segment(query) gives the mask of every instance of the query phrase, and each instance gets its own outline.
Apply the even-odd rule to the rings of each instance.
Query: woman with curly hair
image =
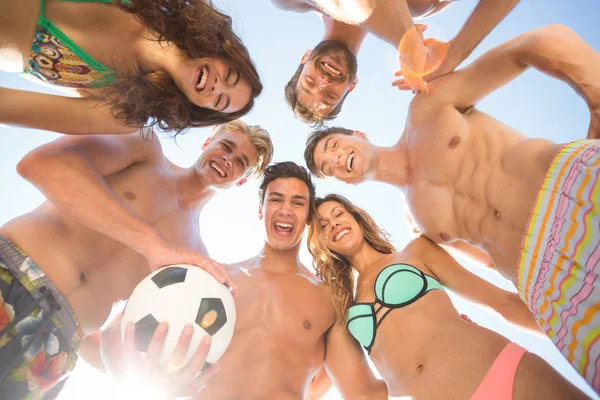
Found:
[[[215,9],[209,0],[0,0],[0,70],[12,72],[21,72],[53,86],[80,93],[82,99],[0,88],[0,122],[70,134],[127,133],[145,126],[154,126],[179,133],[188,128],[213,125],[234,120],[249,112],[262,89],[260,79],[246,48],[233,31],[231,18]]]
[[[541,398],[546,399],[581,399],[586,397],[541,358],[494,332],[461,318],[446,292],[445,287],[473,302],[492,309],[509,322],[539,332],[534,318],[515,293],[506,292],[468,272],[442,248],[424,237],[417,238],[400,251],[396,251],[385,232],[379,228],[368,214],[339,195],[332,194],[315,200],[316,211],[309,227],[308,246],[314,258],[317,275],[329,283],[340,322],[346,324],[351,334],[364,346],[386,383],[390,396],[410,395],[419,400],[438,399],[492,399],[497,400]],[[355,290],[354,273],[358,276]]]

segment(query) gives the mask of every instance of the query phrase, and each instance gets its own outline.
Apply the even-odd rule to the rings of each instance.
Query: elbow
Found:
[[[576,32],[570,28],[564,25],[558,24],[551,24],[534,30],[530,32],[530,41],[533,46],[546,46],[550,43],[558,42],[562,41],[566,39],[579,38]]]
[[[50,144],[34,150],[22,158],[17,165],[16,169],[19,175],[30,182],[34,182],[39,180],[43,180],[46,175],[53,172],[59,164],[72,163],[72,156],[78,156],[77,150],[72,147],[60,147]]]
[[[33,179],[43,167],[46,157],[43,152],[38,150],[34,150],[26,155],[21,159],[17,165],[17,171],[20,176],[27,180]]]

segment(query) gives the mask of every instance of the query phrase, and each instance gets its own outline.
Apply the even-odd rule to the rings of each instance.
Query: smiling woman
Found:
[[[77,99],[1,89],[0,98],[11,98],[11,105],[0,112],[0,122],[22,125],[65,133],[121,133],[130,132],[142,126],[154,126],[179,133],[191,127],[207,126],[234,120],[250,111],[256,97],[262,92],[262,84],[245,47],[233,31],[231,18],[215,9],[210,1],[201,0],[164,2],[159,0],[116,1],[112,4],[111,0],[80,1],[70,0],[26,0],[28,7],[22,7],[6,0],[0,0],[6,12],[0,20],[0,69],[16,72],[23,71],[46,83],[79,93],[85,98]],[[35,33],[29,29],[37,21]],[[24,114],[25,105],[33,106]]]

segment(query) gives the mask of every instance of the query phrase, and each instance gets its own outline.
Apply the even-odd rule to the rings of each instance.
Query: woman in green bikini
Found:
[[[190,127],[206,126],[231,121],[249,112],[263,87],[245,46],[232,30],[231,18],[213,8],[209,0],[0,0],[0,69],[9,72],[22,72],[53,86],[67,89],[72,93],[78,92],[82,99],[0,88],[0,123],[13,124],[71,134],[128,133],[145,126],[156,126],[178,133]]]
[[[340,322],[346,324],[351,334],[365,347],[387,385],[390,396],[412,396],[418,400],[441,399],[505,400],[514,399],[580,399],[587,398],[537,355],[530,353],[501,335],[467,321],[458,314],[444,288],[450,289],[471,301],[495,310],[507,320],[522,327],[538,331],[535,320],[516,294],[504,291],[468,272],[444,250],[424,237],[417,238],[400,251],[395,250],[385,232],[380,229],[365,211],[355,206],[342,196],[331,194],[314,202],[317,209],[309,228],[308,243],[318,275],[330,285]],[[354,272],[359,274],[354,294]]]

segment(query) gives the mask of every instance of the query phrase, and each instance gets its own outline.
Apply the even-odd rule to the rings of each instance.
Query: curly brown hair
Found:
[[[327,282],[332,293],[335,311],[339,322],[346,322],[348,309],[353,299],[355,283],[353,266],[342,256],[331,251],[327,246],[327,239],[320,234],[319,214],[315,211],[309,225],[307,244],[310,253],[313,257],[313,262],[317,276]],[[367,212],[351,203],[348,199],[338,194],[329,194],[323,198],[315,198],[315,210],[325,202],[332,201],[340,203],[347,212],[351,214],[363,231],[365,240],[372,248],[383,254],[391,254],[396,251],[391,242],[389,234],[378,226]]]
[[[250,102],[239,111],[228,114],[200,107],[192,103],[176,85],[172,78],[164,72],[154,71],[142,75],[118,76],[115,83],[106,88],[102,101],[110,105],[114,117],[128,126],[155,126],[166,131],[174,131],[178,134],[191,127],[203,127],[232,121],[246,114],[253,108],[254,100],[262,91],[263,87],[256,68],[240,38],[233,31],[231,17],[218,11],[210,0],[134,0],[130,3],[123,0],[112,0],[123,10],[132,14],[154,34],[157,40],[171,43],[186,51],[190,58],[221,57],[236,67],[252,88]]]

